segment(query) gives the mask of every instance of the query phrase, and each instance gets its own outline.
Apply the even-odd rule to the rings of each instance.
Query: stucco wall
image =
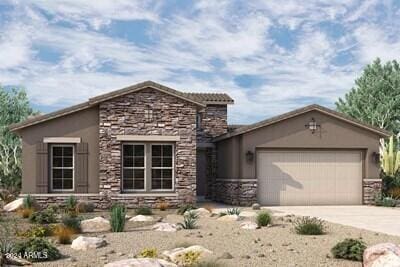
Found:
[[[98,178],[98,171],[99,167],[98,160],[99,149],[98,140],[99,124],[98,107],[94,107],[76,113],[26,128],[20,131],[20,134],[22,138],[22,145],[23,149],[22,156],[22,193],[36,193],[36,144],[42,142],[44,137],[80,137],[82,142],[88,143],[89,156],[88,167],[88,180],[89,182],[88,193],[94,193],[98,192],[99,185]]]

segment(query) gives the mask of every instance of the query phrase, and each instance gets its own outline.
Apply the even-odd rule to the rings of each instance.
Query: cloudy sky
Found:
[[[230,123],[249,123],[311,103],[334,107],[335,100],[346,93],[352,86],[355,78],[360,75],[363,66],[379,56],[382,60],[400,59],[400,0],[357,0],[301,1],[297,0],[233,1],[154,1],[108,0],[89,1],[83,0],[0,0],[0,83],[4,86],[20,85],[25,87],[35,108],[43,112],[48,112],[84,101],[90,97],[145,80],[152,80],[183,91],[227,92],[237,101],[229,110]]]

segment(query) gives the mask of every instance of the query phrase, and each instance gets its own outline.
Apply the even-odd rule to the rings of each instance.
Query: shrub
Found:
[[[147,248],[145,249],[144,249],[140,252],[138,256],[144,258],[157,258],[158,254],[157,249],[153,248]]]
[[[48,224],[57,222],[55,214],[53,210],[47,208],[46,210],[34,212],[30,217],[30,221],[34,223],[43,224]]]
[[[21,216],[23,218],[28,218],[34,213],[34,209],[32,208],[22,208],[18,210],[18,212]]]
[[[393,198],[397,199],[400,199],[400,187],[394,187],[388,190],[389,196],[390,194]]]
[[[58,213],[60,211],[60,207],[56,204],[52,204],[47,207],[48,210],[52,210],[54,213]]]
[[[183,223],[177,223],[184,229],[193,229],[197,228],[197,224],[198,216],[194,211],[189,211],[184,215],[184,219]]]
[[[126,210],[124,206],[122,205],[114,205],[111,209],[111,222],[110,220],[111,227],[113,232],[123,232],[125,224],[125,220]]]
[[[177,257],[177,261],[176,263],[180,266],[193,266],[193,265],[198,263],[200,258],[201,253],[197,251],[189,251],[185,253],[180,255]]]
[[[94,204],[90,202],[79,202],[76,206],[76,212],[79,213],[84,213],[93,212],[95,207],[94,208]]]
[[[151,208],[147,207],[140,207],[136,209],[135,212],[136,215],[152,215],[152,211]]]
[[[187,211],[193,210],[198,208],[191,204],[186,204],[181,206],[180,206],[177,211],[177,214],[181,215],[185,214],[186,210]]]
[[[164,201],[164,202],[159,203],[157,206],[158,209],[162,211],[164,211],[168,209],[169,208],[169,204],[168,203]]]
[[[302,217],[295,220],[293,224],[294,224],[294,228],[296,233],[298,234],[305,235],[321,235],[325,233],[325,222],[322,220],[314,217],[310,217],[306,216],[308,217]]]
[[[26,209],[34,209],[35,205],[35,201],[34,197],[30,196],[32,195],[27,195],[25,198],[24,196],[23,203],[22,207]]]
[[[76,207],[78,202],[78,201],[75,196],[71,195],[65,200],[65,205],[66,211],[72,215],[76,215],[77,211]]]
[[[14,189],[0,189],[0,199],[3,203],[4,205],[9,203],[15,200],[18,195],[18,190]]]
[[[81,219],[77,217],[73,216],[67,216],[69,215],[65,216],[64,216],[62,220],[63,225],[71,230],[75,233],[79,233],[80,231],[80,227]]]
[[[229,208],[226,213],[229,215],[240,215],[241,211],[239,208]]]
[[[270,224],[272,220],[272,219],[271,215],[267,212],[262,212],[258,214],[256,218],[256,221],[259,227],[266,226]]]
[[[55,228],[54,232],[55,236],[56,236],[59,243],[62,244],[71,244],[71,240],[72,236],[74,233],[74,229],[72,229],[64,225],[59,225]]]
[[[375,195],[375,205],[379,206],[388,207],[395,207],[397,204],[397,199],[390,195],[386,195],[379,193]]]
[[[49,226],[34,225],[29,229],[24,232],[18,232],[17,235],[21,237],[30,238],[42,237],[51,236],[53,233],[53,228]]]
[[[15,247],[15,253],[21,254],[23,256],[29,256],[36,255],[39,257],[31,257],[27,260],[34,262],[58,260],[57,259],[61,258],[61,254],[56,247],[55,247],[50,243],[46,240],[42,238],[30,238],[29,240],[18,243]]]
[[[360,240],[350,238],[336,244],[331,250],[332,253],[335,258],[346,259],[356,261],[362,261],[363,257],[364,250],[366,249],[366,246],[364,242]]]

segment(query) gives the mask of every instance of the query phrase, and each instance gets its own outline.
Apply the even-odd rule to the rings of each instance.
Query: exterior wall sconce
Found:
[[[376,152],[373,152],[372,154],[372,158],[375,163],[378,164],[380,163],[380,153]]]
[[[254,158],[254,153],[251,151],[247,151],[245,155],[246,155],[246,161],[248,162],[252,162]]]
[[[318,124],[317,124],[314,118],[311,118],[310,122],[304,126],[309,129],[313,135],[321,126]]]

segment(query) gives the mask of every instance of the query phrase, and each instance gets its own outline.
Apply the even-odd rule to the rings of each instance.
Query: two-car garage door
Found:
[[[361,151],[326,151],[310,150],[276,151],[258,151],[257,156],[258,198],[259,203],[265,205],[332,205],[355,204],[362,204],[362,157]]]

